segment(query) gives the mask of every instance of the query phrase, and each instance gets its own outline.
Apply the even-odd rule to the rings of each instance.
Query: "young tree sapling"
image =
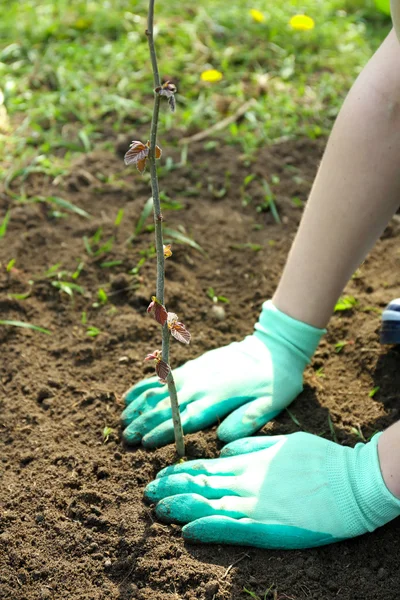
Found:
[[[160,104],[163,96],[167,99],[170,110],[174,113],[176,105],[175,97],[176,87],[169,81],[161,84],[158,67],[153,34],[154,6],[156,0],[149,0],[148,23],[146,34],[148,41],[154,81],[154,103],[150,134],[150,140],[145,143],[138,141],[133,141],[125,156],[125,165],[135,164],[140,173],[144,172],[148,162],[150,170],[154,217],[157,264],[156,296],[152,296],[147,312],[151,314],[162,327],[162,350],[156,350],[146,356],[145,360],[155,360],[155,369],[160,381],[167,384],[171,402],[172,414],[177,454],[181,457],[184,455],[185,449],[176,388],[169,361],[169,344],[171,335],[179,342],[189,344],[191,335],[175,313],[168,312],[164,305],[165,267],[165,259],[172,255],[170,244],[164,246],[162,226],[163,218],[161,210],[157,172],[156,160],[161,157],[162,149],[156,144]]]

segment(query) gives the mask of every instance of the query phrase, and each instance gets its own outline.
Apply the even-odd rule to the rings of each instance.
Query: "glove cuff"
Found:
[[[336,473],[338,499],[343,508],[342,514],[347,516],[347,525],[353,536],[359,535],[368,531],[373,531],[377,528],[384,525],[400,515],[400,499],[396,498],[388,489],[383,479],[380,466],[378,452],[378,442],[382,432],[374,436],[370,442],[357,444],[354,449],[343,448],[347,466],[334,464],[336,455],[332,453],[328,463],[331,470],[331,476]],[[343,474],[347,471],[347,481],[342,487],[343,479]]]
[[[326,329],[319,329],[290,317],[275,307],[270,299],[263,304],[259,320],[255,326],[255,335],[263,341],[264,335],[284,344],[301,355],[306,364],[309,363],[320,341],[322,335],[326,333]]]

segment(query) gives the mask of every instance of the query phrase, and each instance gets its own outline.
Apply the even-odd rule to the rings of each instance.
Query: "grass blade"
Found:
[[[151,196],[146,202],[144,206],[138,221],[135,229],[134,234],[130,239],[140,234],[143,230],[145,223],[150,215],[152,214],[153,204],[153,199]]]
[[[293,413],[286,408],[287,409],[285,409],[291,419],[297,426],[301,428],[301,424],[300,423]]]
[[[330,414],[328,412],[328,423],[332,438],[335,443],[338,443],[338,441],[335,430]]]
[[[184,234],[176,230],[165,227],[162,231],[166,238],[170,238],[178,243],[187,245],[195,249],[204,255],[206,254],[203,248],[196,242]]]
[[[70,202],[60,197],[56,196],[51,196],[44,199],[46,200],[43,201],[53,204],[57,205],[59,207],[67,210],[85,218],[91,218],[91,215],[84,210]]]
[[[4,218],[0,226],[0,240],[6,233],[7,229],[11,214],[10,208],[6,213]]]
[[[118,228],[121,223],[124,215],[124,209],[120,208],[122,209],[119,209],[115,220],[114,222],[114,226]]]
[[[12,326],[16,327],[25,328],[37,331],[51,336],[52,332],[48,330],[38,326],[34,325],[33,324],[20,321],[10,320],[0,320],[0,325],[8,326]]]

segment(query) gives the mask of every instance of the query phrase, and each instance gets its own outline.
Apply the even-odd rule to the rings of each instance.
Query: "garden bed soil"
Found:
[[[54,179],[39,173],[11,182],[11,190],[28,196],[61,196],[93,215],[91,221],[69,212],[67,218],[55,218],[45,203],[13,205],[9,227],[0,247],[0,319],[26,321],[52,330],[52,335],[1,325],[0,404],[0,599],[5,600],[178,600],[221,600],[250,598],[248,591],[269,599],[398,600],[400,587],[400,519],[373,533],[347,542],[308,551],[272,551],[230,546],[195,546],[183,543],[179,526],[158,523],[151,508],[142,502],[143,489],[159,470],[176,459],[173,445],[152,451],[122,446],[119,424],[123,391],[153,370],[142,359],[157,346],[159,327],[144,313],[154,289],[155,261],[149,258],[137,274],[129,273],[153,242],[153,233],[144,231],[130,244],[126,245],[149,194],[149,184],[131,168],[125,169],[120,155],[131,140],[119,140],[116,153],[99,151],[80,157],[71,171]],[[173,256],[167,263],[167,308],[178,313],[193,334],[190,348],[173,344],[171,361],[174,366],[250,333],[263,301],[272,296],[301,216],[301,208],[293,203],[292,197],[305,201],[324,147],[324,141],[300,140],[262,149],[251,164],[235,147],[191,145],[188,165],[164,172],[160,189],[185,206],[182,210],[164,210],[165,223],[176,230],[179,225],[206,250],[206,256],[187,246],[173,244]],[[358,298],[359,308],[333,316],[328,331],[306,373],[306,388],[290,409],[300,428],[285,411],[262,431],[281,435],[301,429],[354,446],[358,427],[366,438],[399,419],[399,352],[378,346],[379,312],[392,297],[400,296],[398,224],[393,222],[345,292]],[[221,446],[213,429],[187,436],[188,457],[217,457]],[[75,282],[84,289],[70,297],[51,284],[58,279],[43,275],[53,264],[62,263],[55,271],[75,271],[80,260],[86,263]],[[104,241],[115,235],[113,249],[99,258],[85,252],[83,236],[91,237],[102,226]],[[272,182],[282,223],[276,224],[270,212],[256,212],[263,199],[260,177]],[[225,320],[215,320],[208,288],[228,298]],[[243,179],[252,172],[258,176],[245,188],[253,200],[243,207]],[[99,287],[107,291],[108,303],[94,309]],[[125,209],[122,224],[116,229],[114,223],[119,208]],[[6,191],[0,197],[2,214],[10,201]],[[17,299],[9,294],[24,294],[35,280],[29,298]],[[95,338],[87,335],[88,325],[101,331]],[[103,427],[113,428],[106,444],[103,440]],[[179,162],[179,150],[164,151]],[[101,267],[107,261],[123,261],[115,267]],[[8,274],[5,267],[13,257],[17,262]],[[349,343],[338,353],[335,344],[345,340]],[[368,393],[378,385],[379,389],[372,398]],[[87,324],[82,324],[82,311],[87,314]]]

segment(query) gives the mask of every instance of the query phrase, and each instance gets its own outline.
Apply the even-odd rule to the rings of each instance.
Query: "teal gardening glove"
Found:
[[[210,351],[174,370],[174,377],[177,388],[184,432],[191,433],[210,426],[229,415],[218,428],[217,434],[220,439],[228,442],[254,433],[291,403],[303,389],[303,371],[311,359],[324,331],[298,321],[279,311],[270,300],[263,304],[262,311],[254,332],[243,340],[215,350]],[[143,445],[150,448],[164,445],[173,441],[174,437],[169,396],[167,386],[159,383],[155,376],[137,384],[127,392],[125,399],[127,406],[122,414],[122,423],[125,428],[124,439],[128,444],[138,444],[142,441]]]
[[[387,488],[381,474],[377,448],[379,433],[368,444],[357,444],[354,449],[342,446],[310,434],[300,432],[286,436],[246,438],[229,444],[221,451],[224,458],[193,461],[166,468],[146,487],[145,496],[150,502],[157,502],[156,513],[163,520],[188,524],[183,527],[183,535],[186,540],[195,543],[222,543],[285,549],[306,548],[324,545],[370,532],[400,515],[400,499],[395,498]]]

